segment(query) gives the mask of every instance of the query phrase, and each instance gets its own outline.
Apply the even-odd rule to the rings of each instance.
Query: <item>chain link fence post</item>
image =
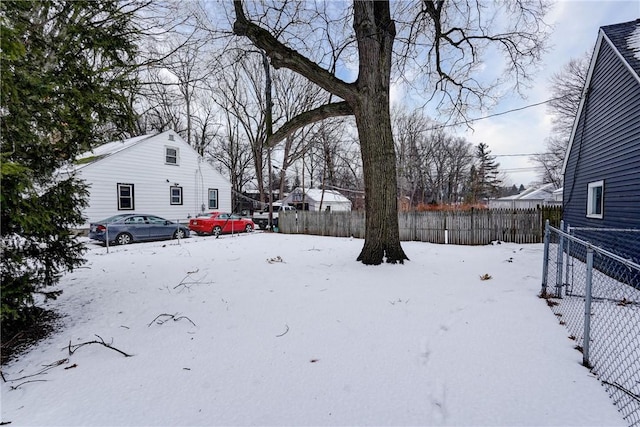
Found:
[[[547,284],[548,286],[547,280],[548,274],[549,252],[550,231],[550,227],[548,218],[545,222],[544,243],[543,265],[542,286],[542,296],[547,296]]]
[[[560,324],[566,326],[578,349],[582,354],[582,364],[589,369],[604,386],[613,403],[631,427],[640,427],[640,326],[640,264],[634,242],[640,242],[640,229],[623,229],[567,226],[567,232],[548,225],[545,229],[545,241],[543,267],[542,290],[547,304],[558,318]],[[562,298],[556,297],[556,291],[565,285]],[[550,288],[552,280],[556,280],[556,288],[552,293]],[[553,269],[557,267],[566,269],[562,274]]]
[[[591,315],[592,293],[593,262],[593,256],[594,252],[592,247],[590,245],[587,249],[586,270],[585,302],[584,332],[583,337],[583,365],[589,368],[591,367],[589,358],[591,329]]]
[[[558,246],[556,266],[556,283],[555,298],[562,298],[562,290],[563,276],[562,272],[564,260],[564,245],[565,239],[563,235],[559,236]],[[564,221],[561,221],[560,226],[560,230],[564,232]]]
[[[105,224],[105,241],[107,255],[109,252],[109,223]]]
[[[565,273],[565,278],[564,282],[565,290],[565,295],[569,295],[572,291],[573,279],[572,281],[573,267],[572,245],[572,241],[569,237],[566,240],[566,248],[565,267],[564,265]],[[571,228],[568,223],[566,229],[567,234],[571,235]]]

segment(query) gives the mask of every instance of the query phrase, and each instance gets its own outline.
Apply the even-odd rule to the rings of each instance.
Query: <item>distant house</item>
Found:
[[[564,180],[563,195],[563,221],[573,227],[581,227],[615,229],[640,229],[640,18],[634,21],[601,27],[590,65],[578,112],[576,117],[563,167]],[[614,239],[612,232],[592,232],[588,237],[591,242],[600,244],[624,256],[640,262],[640,240],[637,233]]]
[[[89,205],[83,213],[87,219],[86,228],[89,222],[100,220],[119,213],[145,213],[154,214],[168,219],[185,221],[189,217],[208,210],[220,210],[229,211],[231,207],[231,187],[229,182],[206,161],[174,131],[168,131],[158,134],[148,135],[107,143],[79,156],[74,163],[62,173],[62,177],[73,175],[85,181],[89,186]]]
[[[508,196],[496,199],[489,200],[489,209],[522,209],[535,208],[545,206],[551,206],[560,205],[554,197],[555,186],[551,183],[536,187],[531,187],[516,195]]]
[[[288,204],[294,206],[299,210],[322,211],[351,211],[352,207],[352,202],[340,193],[334,190],[310,189],[302,189],[298,187],[290,193],[287,197],[282,200],[282,204]]]

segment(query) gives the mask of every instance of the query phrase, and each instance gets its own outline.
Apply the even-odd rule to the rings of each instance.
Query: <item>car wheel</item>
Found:
[[[132,241],[132,237],[130,234],[126,233],[121,233],[117,235],[115,240],[116,244],[121,245],[126,245],[131,243]]]
[[[251,224],[247,224],[245,228],[245,231],[248,232],[248,233],[253,231],[253,226]]]
[[[212,235],[219,236],[221,234],[222,230],[223,229],[219,226],[214,226],[212,230]]]
[[[185,233],[183,229],[179,228],[173,234],[173,238],[176,239],[184,239],[185,237]]]

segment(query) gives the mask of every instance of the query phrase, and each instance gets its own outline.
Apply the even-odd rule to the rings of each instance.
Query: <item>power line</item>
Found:
[[[526,157],[540,155],[553,154],[551,153],[523,153],[519,154],[491,154],[491,156],[498,157]]]
[[[441,128],[457,126],[491,118],[531,108],[542,105],[547,103],[565,98],[565,96],[550,99],[536,103],[500,112],[485,116],[449,124],[444,124],[434,127],[428,130],[433,130]]]

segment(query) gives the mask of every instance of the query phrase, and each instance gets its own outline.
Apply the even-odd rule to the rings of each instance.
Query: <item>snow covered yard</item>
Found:
[[[20,425],[146,426],[173,425],[626,425],[599,383],[581,364],[581,356],[545,302],[536,297],[540,289],[543,245],[504,244],[480,247],[448,246],[409,242],[402,243],[411,260],[403,265],[365,266],[355,261],[363,240],[296,235],[256,233],[218,238],[203,237],[109,248],[91,245],[86,266],[62,278],[63,295],[49,305],[66,315],[62,329],[1,370],[7,382],[2,383],[2,421]],[[76,345],[102,339],[115,349],[98,344]]]

